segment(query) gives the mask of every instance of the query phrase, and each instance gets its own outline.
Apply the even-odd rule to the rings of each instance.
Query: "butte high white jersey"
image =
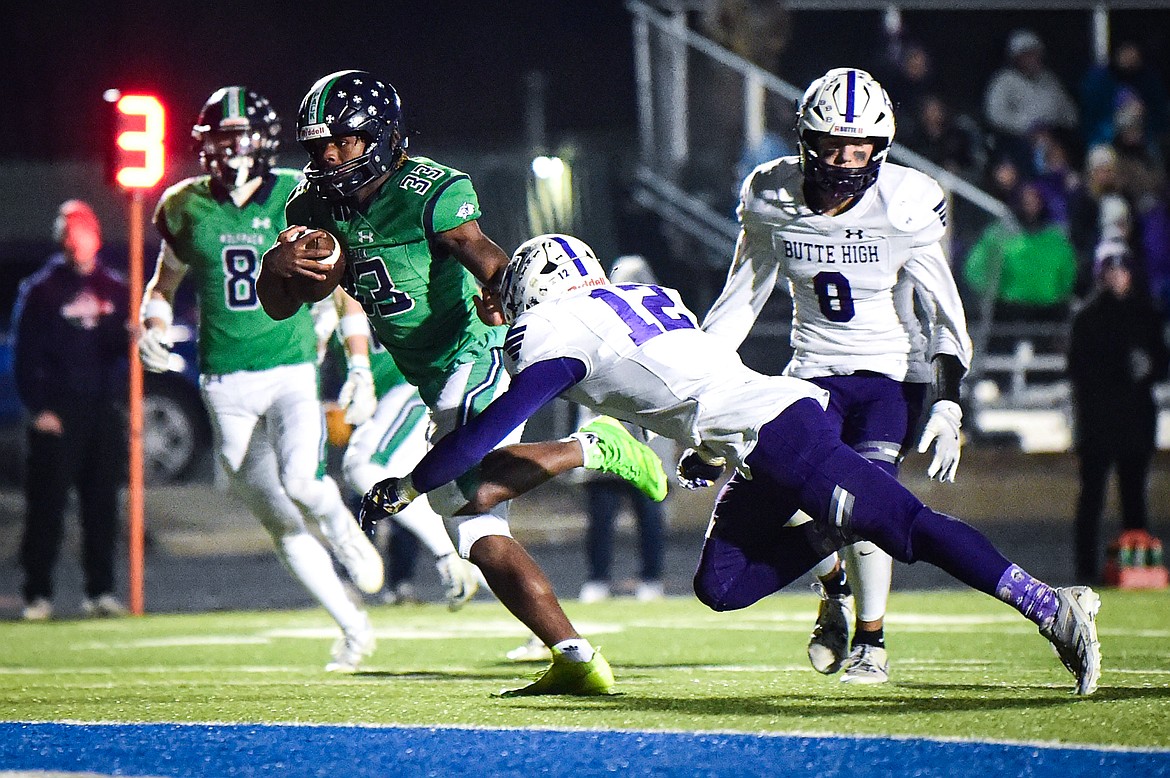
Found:
[[[784,373],[803,378],[873,371],[900,381],[931,382],[933,373],[930,361],[939,353],[952,354],[969,368],[972,349],[961,301],[941,242],[945,232],[946,202],[940,186],[930,177],[904,166],[883,162],[877,180],[850,210],[835,216],[816,214],[805,202],[797,157],[785,157],[760,165],[744,180],[738,213],[742,227],[725,287],[702,325],[737,348],[747,336],[781,273],[786,277],[793,301],[792,358]],[[913,306],[916,293],[930,327],[925,333]]]
[[[509,331],[505,345],[507,368],[515,375],[536,362],[563,357],[575,358],[586,365],[586,377],[560,396],[600,413],[610,415],[690,446],[701,446],[739,466],[757,442],[758,430],[797,400],[811,396],[826,406],[829,394],[809,382],[783,377],[768,377],[749,369],[723,341],[698,329],[695,315],[686,308],[676,290],[648,284],[620,284],[587,289],[536,306],[520,316]]]

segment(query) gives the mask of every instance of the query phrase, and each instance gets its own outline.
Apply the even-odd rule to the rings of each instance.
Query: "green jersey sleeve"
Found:
[[[482,215],[475,190],[469,178],[463,176],[450,179],[449,183],[437,193],[429,204],[430,216],[429,230],[431,234],[444,232],[458,227],[467,222],[477,220]]]

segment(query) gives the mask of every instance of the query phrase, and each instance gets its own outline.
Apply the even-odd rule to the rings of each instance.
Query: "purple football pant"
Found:
[[[919,383],[903,383],[877,373],[862,371],[850,375],[813,378],[811,382],[830,392],[830,399],[826,412],[835,425],[843,442],[890,474],[896,474],[899,465],[916,432],[927,385]]]
[[[795,581],[831,552],[858,539],[870,540],[901,562],[927,561],[977,590],[993,595],[1000,578],[1011,563],[976,529],[955,518],[931,510],[891,476],[842,442],[832,420],[814,399],[804,399],[792,405],[761,429],[758,443],[745,462],[753,475],[750,480],[734,474],[719,494],[694,581],[696,596],[716,611],[741,609]],[[792,528],[783,526],[798,507],[815,520]]]

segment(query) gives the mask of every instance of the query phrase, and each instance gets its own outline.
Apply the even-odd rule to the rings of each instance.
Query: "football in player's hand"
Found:
[[[337,285],[344,269],[344,261],[341,254],[339,241],[326,230],[308,230],[296,237],[297,241],[310,232],[314,233],[304,244],[308,248],[329,250],[331,255],[315,260],[329,267],[324,280],[318,280],[296,273],[284,280],[285,287],[294,298],[304,303],[313,303],[321,300],[330,294]]]
[[[324,249],[330,252],[329,256],[316,260],[323,264],[332,265],[335,263],[340,255],[340,245],[337,239],[327,231],[306,229],[305,232],[299,234],[297,239],[303,237],[307,234],[313,234],[305,244],[307,248],[314,249]]]

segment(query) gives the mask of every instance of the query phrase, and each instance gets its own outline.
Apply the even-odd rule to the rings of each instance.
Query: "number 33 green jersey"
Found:
[[[425,402],[432,404],[453,366],[476,360],[502,343],[504,328],[487,327],[478,319],[473,300],[479,289],[472,274],[454,257],[434,255],[431,240],[436,234],[450,230],[481,216],[477,196],[467,175],[423,157],[408,158],[362,210],[352,208],[340,215],[306,183],[295,191],[286,208],[288,224],[324,229],[340,239],[347,261],[341,286],[363,306],[375,333],[410,383],[418,387]]]
[[[304,306],[290,319],[274,322],[261,307],[255,287],[263,253],[275,243],[277,235],[284,227],[284,204],[301,179],[299,171],[274,169],[243,207],[237,207],[229,195],[205,175],[187,179],[165,190],[154,213],[154,223],[165,241],[196,279],[200,316],[200,369],[203,374],[220,375],[243,371],[257,371],[316,360],[316,339],[308,306]]]

